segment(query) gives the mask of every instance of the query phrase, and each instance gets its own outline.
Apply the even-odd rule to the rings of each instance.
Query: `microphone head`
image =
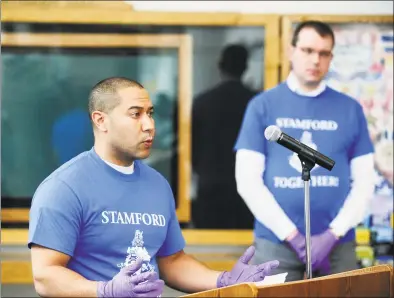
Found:
[[[273,125],[266,127],[264,134],[265,138],[269,141],[277,141],[279,138],[282,132],[281,132],[280,128],[274,125]]]

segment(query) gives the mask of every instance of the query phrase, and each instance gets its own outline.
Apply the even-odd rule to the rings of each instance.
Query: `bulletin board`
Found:
[[[357,229],[357,253],[361,267],[385,263],[393,264],[393,123],[393,35],[393,16],[287,16],[282,19],[281,81],[285,80],[290,70],[290,66],[287,56],[287,49],[290,44],[292,31],[299,22],[309,20],[319,20],[329,23],[334,31],[336,42],[334,50],[334,57],[326,81],[329,86],[350,96],[359,101],[363,108],[368,122],[368,126],[375,149],[375,193],[371,203],[370,213],[365,220]]]

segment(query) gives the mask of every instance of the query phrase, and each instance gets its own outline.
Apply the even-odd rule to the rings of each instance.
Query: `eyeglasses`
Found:
[[[297,47],[307,56],[311,56],[317,53],[320,58],[327,59],[331,58],[333,55],[331,51],[317,51],[311,48],[305,47]]]

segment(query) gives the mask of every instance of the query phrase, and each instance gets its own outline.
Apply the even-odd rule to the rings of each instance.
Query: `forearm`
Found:
[[[269,191],[266,186],[260,182],[256,182],[254,187],[245,187],[244,191],[240,190],[240,194],[244,199],[247,205],[257,220],[263,224],[275,234],[280,240],[284,240],[294,233],[297,229],[293,222],[288,217]]]
[[[172,264],[162,264],[160,270],[163,280],[171,287],[186,293],[193,293],[213,289],[217,287],[217,279],[221,272],[212,270],[189,255],[183,253],[170,263]]]
[[[368,201],[369,203],[368,190],[360,194],[359,189],[353,188],[349,194],[343,206],[340,210],[338,214],[330,224],[330,227],[334,234],[338,237],[344,236],[349,230],[357,226],[366,217],[367,213]]]
[[[356,158],[351,162],[351,169],[353,180],[353,184],[348,196],[345,201],[343,206],[340,210],[337,215],[331,223],[330,227],[336,236],[342,236],[347,233],[350,229],[356,227],[365,217],[368,209],[369,203],[373,195],[375,186],[374,179],[374,167],[373,154],[366,155]]]
[[[34,274],[34,283],[37,293],[42,297],[97,297],[97,282],[88,280],[77,273],[67,268],[60,266],[48,266],[38,274]]]
[[[264,170],[265,156],[259,153],[246,150],[238,150],[236,157],[236,172],[237,190],[256,219],[272,231],[280,240],[284,240],[294,234],[297,229],[295,225],[280,206],[264,183],[262,177]]]

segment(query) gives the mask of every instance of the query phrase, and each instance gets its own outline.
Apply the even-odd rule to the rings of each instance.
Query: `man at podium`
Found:
[[[327,86],[324,80],[332,61],[335,38],[333,31],[327,24],[316,21],[308,21],[299,24],[295,30],[288,52],[292,70],[286,81],[272,89],[258,95],[251,100],[247,108],[235,147],[236,152],[236,180],[239,193],[255,216],[255,238],[256,254],[253,262],[259,263],[273,259],[280,260],[280,266],[275,273],[288,272],[286,280],[291,281],[303,279],[306,268],[304,193],[301,162],[296,154],[274,142],[268,143],[264,136],[265,127],[276,125],[284,132],[308,146],[332,158],[336,163],[331,172],[317,165],[311,171],[310,187],[311,233],[311,259],[313,275],[326,275],[356,269],[358,268],[355,251],[355,226],[365,218],[368,203],[374,192],[374,169],[373,146],[368,133],[367,124],[361,105],[354,99]]]
[[[154,108],[148,92],[140,83],[124,77],[111,77],[101,81],[92,88],[89,98],[89,112],[94,134],[94,146],[89,150],[81,153],[64,164],[49,175],[38,187],[33,197],[29,220],[29,235],[28,246],[31,250],[32,268],[35,288],[40,297],[98,297],[102,298],[125,297],[158,297],[162,295],[164,283],[183,292],[196,292],[224,287],[245,282],[262,281],[280,263],[275,260],[256,265],[248,264],[255,252],[254,246],[247,249],[230,271],[214,271],[184,252],[185,242],[176,214],[175,203],[172,190],[163,175],[143,162],[150,154],[155,133]]]

